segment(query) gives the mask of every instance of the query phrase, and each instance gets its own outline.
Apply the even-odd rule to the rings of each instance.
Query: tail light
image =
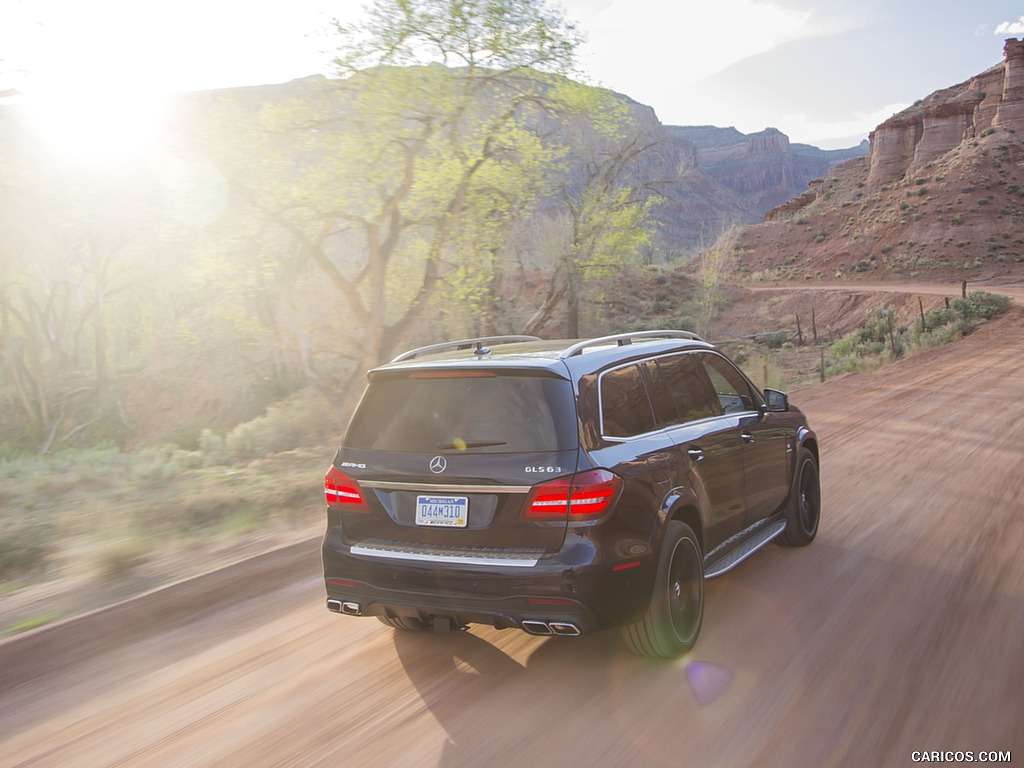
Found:
[[[325,498],[328,505],[334,507],[341,507],[349,511],[360,512],[369,512],[369,508],[363,495],[362,491],[357,482],[340,471],[332,465],[328,470],[325,476],[324,483]]]
[[[528,499],[523,515],[526,520],[566,520],[570,521],[589,520],[599,517],[607,511],[618,495],[623,483],[620,477],[606,470],[601,469],[580,473],[535,486]]]

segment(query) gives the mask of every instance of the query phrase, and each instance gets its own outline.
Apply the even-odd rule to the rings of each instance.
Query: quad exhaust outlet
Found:
[[[521,627],[527,632],[534,635],[549,636],[553,635],[560,636],[577,636],[581,635],[580,629],[572,623],[564,622],[547,622],[539,620],[524,620]]]
[[[530,634],[542,636],[557,636],[574,637],[579,636],[583,633],[575,624],[568,622],[533,620],[524,620],[521,624],[523,630]],[[362,607],[359,603],[352,601],[346,601],[335,598],[330,598],[326,600],[329,611],[352,616],[362,616]],[[445,631],[438,623],[439,619],[435,619],[434,631]],[[450,620],[444,619],[447,627],[451,627]]]
[[[328,609],[334,612],[341,613],[346,615],[357,616],[361,615],[361,607],[359,603],[348,601],[343,601],[331,598],[327,600],[327,605]]]

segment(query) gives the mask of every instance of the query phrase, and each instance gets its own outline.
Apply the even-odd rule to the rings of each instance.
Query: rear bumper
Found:
[[[343,543],[340,528],[329,528],[322,547],[328,608],[350,615],[418,618],[428,622],[437,617],[446,617],[457,625],[476,623],[502,628],[519,628],[531,633],[574,635],[636,621],[645,610],[651,594],[655,559],[649,554],[607,560],[591,539],[569,534],[561,552],[539,558],[530,566],[494,563],[423,562],[402,557],[367,556]]]
[[[439,616],[450,619],[453,625],[486,624],[500,629],[519,628],[534,634],[575,636],[599,628],[599,623],[586,607],[574,601],[558,605],[531,605],[527,601],[514,599],[499,600],[453,596],[427,596],[404,593],[392,593],[363,585],[358,589],[340,588],[328,583],[327,607],[334,612],[356,616],[379,616],[416,618],[428,623]]]

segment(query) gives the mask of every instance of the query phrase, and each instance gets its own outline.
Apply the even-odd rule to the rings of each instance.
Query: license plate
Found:
[[[417,496],[415,524],[422,526],[457,527],[466,527],[468,522],[468,497],[440,496]]]

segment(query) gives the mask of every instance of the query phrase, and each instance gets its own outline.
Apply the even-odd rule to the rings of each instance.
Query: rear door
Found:
[[[708,516],[705,520],[705,546],[709,550],[743,528],[745,517],[745,506],[743,472],[743,444],[737,432],[735,421],[725,417],[694,352],[657,357],[646,365],[659,418],[676,446],[675,460],[684,471],[697,496],[703,500]]]
[[[646,546],[656,531],[657,511],[674,484],[678,470],[674,444],[666,432],[657,425],[641,362],[631,362],[582,377],[579,384],[581,408],[585,413],[582,422],[597,425],[588,439],[588,460],[594,466],[606,468],[622,478],[624,485],[621,497],[616,504],[614,517],[606,523],[609,538],[623,542],[634,539]]]
[[[565,534],[565,521],[525,522],[521,516],[532,487],[546,479],[575,471],[578,451],[578,434],[571,383],[560,377],[535,371],[425,370],[378,373],[371,382],[355,414],[334,466],[357,482],[367,504],[353,505],[342,512],[342,527],[347,544],[441,557],[447,552],[463,558],[477,553],[488,558],[526,552],[537,556],[560,550]]]

